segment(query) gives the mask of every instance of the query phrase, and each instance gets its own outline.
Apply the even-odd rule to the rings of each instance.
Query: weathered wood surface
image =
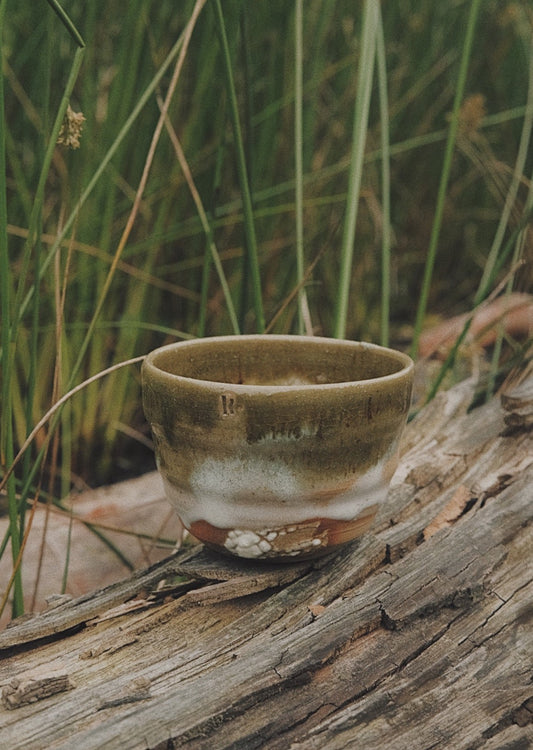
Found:
[[[62,605],[0,632],[0,747],[17,748],[239,748],[396,748],[519,749],[533,747],[533,537],[531,524],[533,491],[532,378],[508,396],[502,409],[499,399],[466,414],[472,386],[467,382],[440,396],[408,427],[401,466],[377,526],[361,542],[319,562],[284,566],[252,566],[210,556],[202,548],[184,551],[125,582]]]
[[[40,502],[32,512],[31,528],[25,549],[22,576],[26,610],[42,611],[47,605],[47,599],[63,589],[63,577],[67,566],[66,595],[78,597],[90,591],[107,586],[131,574],[131,570],[140,570],[160,561],[173,552],[174,542],[181,534],[181,525],[165,497],[162,482],[154,470],[142,476],[110,485],[73,493],[63,509]],[[0,557],[0,589],[4,594],[4,587],[12,572],[11,554],[5,554]],[[0,492],[0,538],[4,537],[9,528],[9,516],[6,507],[2,508],[2,496]],[[0,631],[9,621],[9,606],[0,617]],[[116,554],[115,549],[120,550],[120,557]],[[97,529],[102,536],[94,534]]]

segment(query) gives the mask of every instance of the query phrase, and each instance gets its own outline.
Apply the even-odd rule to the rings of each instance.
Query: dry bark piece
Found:
[[[21,706],[43,700],[45,698],[70,690],[74,687],[66,673],[58,673],[51,671],[42,674],[34,673],[28,673],[18,676],[13,677],[2,689],[2,702],[5,707],[10,710],[18,708]]]
[[[497,337],[499,326],[503,326],[506,333],[517,338],[527,339],[533,333],[533,296],[528,294],[515,292],[509,295],[504,295],[487,304],[480,306],[474,314],[466,339],[466,344],[475,344],[480,347],[485,347],[493,344]],[[420,338],[419,353],[422,358],[436,356],[440,358],[444,358],[460,335],[465,324],[472,314],[468,313],[450,318],[423,332]]]
[[[468,505],[472,500],[473,495],[469,489],[463,485],[460,485],[449,502],[444,508],[424,530],[423,534],[425,542],[438,531],[449,526],[459,518],[465,511]]]
[[[529,377],[523,381],[519,380],[515,386],[503,392],[501,396],[501,404],[506,413],[504,417],[505,423],[510,427],[516,429],[530,429],[533,425],[533,377]],[[529,375],[533,369],[533,365],[529,365]]]
[[[40,747],[127,750],[185,747],[191,750],[267,747],[271,750],[332,750],[355,746],[370,750],[442,747],[483,750],[529,747],[533,740],[531,675],[533,574],[533,525],[531,521],[531,488],[533,484],[533,432],[502,433],[504,412],[498,398],[468,414],[462,407],[467,388],[441,397],[408,426],[401,467],[374,532],[328,559],[293,566],[251,565],[215,557],[202,550],[183,552],[121,584],[59,607],[1,633],[0,685],[8,686],[14,674],[67,674],[77,689],[48,696],[47,700],[0,713],[2,741],[12,750]],[[134,597],[154,597],[150,606],[86,626],[88,620]],[[180,590],[163,599],[156,594],[159,581],[186,574],[196,589]],[[44,642],[37,640],[42,623],[56,636]],[[437,521],[438,533],[423,533]],[[414,466],[426,467],[417,476]]]

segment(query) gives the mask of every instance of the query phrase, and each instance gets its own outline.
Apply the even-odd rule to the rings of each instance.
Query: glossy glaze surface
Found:
[[[229,336],[183,342],[152,351],[143,364],[143,405],[154,436],[157,460],[168,497],[186,526],[204,542],[227,553],[254,559],[284,559],[321,554],[360,535],[369,527],[380,503],[384,500],[397,459],[398,441],[406,421],[411,395],[413,364],[405,354],[368,344],[327,339],[290,336]]]

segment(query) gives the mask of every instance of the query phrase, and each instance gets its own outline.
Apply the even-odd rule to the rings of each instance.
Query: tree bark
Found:
[[[469,381],[437,397],[406,429],[402,460],[387,501],[370,535],[332,556],[318,561],[279,566],[254,564],[215,557],[200,547],[185,550],[127,580],[17,623],[0,633],[0,745],[11,750],[37,748],[246,748],[393,748],[519,749],[533,746],[532,628],[533,556],[531,501],[533,495],[532,376],[514,391],[468,413],[473,387]]]

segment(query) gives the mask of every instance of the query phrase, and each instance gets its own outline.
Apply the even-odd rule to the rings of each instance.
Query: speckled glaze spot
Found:
[[[309,519],[301,523],[269,528],[250,529],[246,528],[219,528],[203,520],[195,522],[189,527],[192,534],[203,540],[208,546],[239,557],[258,560],[292,561],[296,558],[302,559],[323,555],[335,548],[364,534],[374,520],[378,505],[367,508],[356,518],[348,522],[322,518]]]
[[[320,521],[306,523],[273,529],[263,529],[255,531],[240,529],[232,529],[228,531],[224,546],[231,553],[244,558],[260,558],[277,557],[281,555],[293,557],[315,551],[320,547],[327,547],[328,537],[327,529],[320,529]]]

